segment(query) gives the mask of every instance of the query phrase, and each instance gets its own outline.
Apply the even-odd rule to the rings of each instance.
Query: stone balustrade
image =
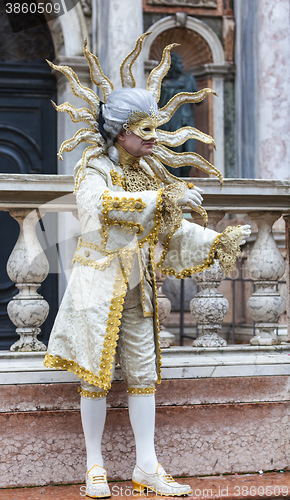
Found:
[[[46,347],[36,339],[40,329],[48,313],[48,306],[44,298],[37,293],[37,289],[48,274],[48,266],[46,258],[37,239],[34,227],[37,220],[47,212],[73,212],[76,208],[73,192],[73,179],[69,176],[0,174],[0,210],[7,210],[20,224],[20,234],[7,265],[8,274],[15,283],[20,292],[8,304],[8,314],[21,338],[10,349],[21,351],[37,351],[42,350]],[[248,259],[248,273],[256,284],[256,289],[248,302],[248,309],[252,318],[256,323],[256,334],[251,341],[252,344],[269,345],[279,343],[275,332],[280,316],[285,312],[285,300],[278,294],[276,284],[284,273],[284,260],[273,237],[271,229],[273,224],[282,214],[285,218],[287,231],[289,231],[290,203],[290,181],[226,179],[222,191],[216,179],[198,179],[197,185],[204,190],[204,206],[208,212],[210,227],[214,228],[217,222],[227,214],[247,214],[258,225],[258,236]],[[211,347],[224,345],[225,341],[219,337],[218,332],[227,310],[227,301],[216,289],[223,277],[217,261],[212,268],[198,275],[197,280],[201,290],[191,302],[191,312],[200,324],[201,335],[195,343],[195,347]],[[286,276],[287,282],[287,300],[289,305],[289,271]],[[289,270],[289,247],[287,247],[287,264]],[[286,241],[289,246],[289,237],[287,233]]]

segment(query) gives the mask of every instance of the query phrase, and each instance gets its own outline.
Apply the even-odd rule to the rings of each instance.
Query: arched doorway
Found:
[[[212,54],[209,45],[201,35],[192,30],[185,28],[171,28],[159,34],[155,39],[150,48],[149,59],[159,61],[161,60],[163,48],[168,45],[174,42],[180,45],[175,47],[172,52],[178,53],[182,60],[184,71],[185,73],[194,74],[196,68],[213,62]],[[213,136],[212,107],[211,96],[197,105],[192,105],[195,123],[195,127],[200,130],[209,135]],[[213,146],[196,141],[196,152],[212,163],[213,161]],[[212,86],[212,78],[203,76],[199,77],[196,78],[198,89]],[[194,167],[192,167],[189,175],[195,177],[204,177],[206,174]]]
[[[155,66],[158,59],[152,60],[154,53],[161,52],[165,45],[173,42],[181,43],[181,47],[175,47],[174,50],[182,55],[183,62],[187,71],[195,76],[199,87],[211,87],[218,93],[218,98],[207,98],[196,112],[196,127],[213,136],[217,145],[217,151],[211,151],[207,146],[199,145],[199,152],[213,163],[224,174],[224,80],[227,74],[232,71],[231,65],[225,62],[224,50],[219,39],[213,30],[203,22],[190,16],[183,16],[181,25],[177,15],[163,18],[155,23],[147,30],[151,32],[144,41],[143,49],[146,74]],[[200,54],[192,54],[199,46]],[[208,123],[203,123],[204,119]]]
[[[56,100],[56,82],[44,58],[54,60],[54,48],[48,25],[44,24],[28,30],[12,33],[4,3],[2,0],[0,6],[0,173],[21,174],[57,174],[56,157],[56,114],[49,100]],[[15,328],[8,318],[6,310],[7,304],[17,291],[6,273],[6,264],[19,232],[18,223],[6,212],[0,212],[0,238],[6,243],[1,245],[0,254],[0,349],[8,349],[18,337],[15,333]],[[57,275],[50,274],[41,287],[40,292],[50,304],[50,314],[42,328],[41,340],[45,342],[48,338],[57,307]]]

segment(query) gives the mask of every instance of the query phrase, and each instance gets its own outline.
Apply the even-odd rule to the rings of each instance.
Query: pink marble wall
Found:
[[[289,139],[290,127],[290,102],[289,98],[290,86],[290,20],[289,13],[290,7],[289,0],[259,0],[258,5],[258,87],[257,92],[259,117],[258,121],[259,133],[259,170],[256,177],[272,179],[290,179],[290,143]]]

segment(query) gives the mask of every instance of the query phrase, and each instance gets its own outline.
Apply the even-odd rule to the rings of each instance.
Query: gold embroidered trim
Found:
[[[75,179],[74,189],[74,193],[76,193],[78,190],[82,181],[83,181],[86,176],[86,172],[83,167],[82,165],[78,170],[78,172]]]
[[[114,286],[113,296],[111,302],[109,316],[108,316],[106,332],[100,362],[100,367],[98,377],[100,381],[99,386],[107,390],[111,387],[111,373],[113,366],[115,352],[117,344],[119,328],[121,322],[124,300],[127,290],[127,280],[121,269],[118,269]]]
[[[161,89],[162,80],[167,73],[170,67],[171,60],[170,53],[173,47],[180,45],[176,43],[171,43],[173,44],[168,45],[164,48],[161,61],[158,66],[151,71],[147,80],[147,84],[146,88],[154,97],[157,103],[159,102]]]
[[[157,268],[164,274],[172,275],[179,279],[185,278],[209,268],[213,263],[215,255],[221,234],[217,235],[212,245],[207,258],[202,265],[195,266],[191,268],[187,268],[178,273],[172,268],[164,268],[162,265],[168,252],[169,248],[170,241],[174,233],[170,233],[167,237],[164,244],[164,250],[161,256],[160,260],[157,264]]]
[[[183,219],[183,214],[182,209],[177,203],[179,199],[184,197],[187,186],[186,182],[175,182],[177,183],[170,184],[164,187],[162,193],[162,202],[163,206],[162,213],[163,226],[161,230],[162,233],[166,228],[169,232],[169,233],[173,232],[179,228],[181,224]]]
[[[155,301],[156,321],[156,325],[158,344],[157,346],[158,350],[158,361],[157,374],[158,378],[156,383],[159,384],[161,383],[161,368],[162,364],[161,355],[160,341],[159,332],[159,323],[158,304],[157,295],[156,276],[155,269],[156,265],[155,260],[155,249],[156,243],[151,242],[149,249],[150,253],[151,265],[153,277],[153,286]]]
[[[106,260],[105,262],[99,263],[98,262],[91,259],[85,258],[78,255],[74,255],[73,259],[71,264],[74,264],[76,262],[80,263],[80,264],[93,267],[95,269],[104,270],[108,267],[109,267],[112,261],[116,256],[115,254],[110,254]]]
[[[99,387],[100,381],[99,377],[95,375],[90,371],[82,367],[76,362],[72,360],[68,360],[57,356],[46,354],[43,362],[46,367],[51,368],[60,369],[75,373],[78,377],[83,379],[87,382]]]
[[[110,173],[113,185],[117,185],[121,187],[125,190],[126,190],[126,185],[125,178],[120,174],[113,169],[111,169]]]
[[[91,399],[98,399],[106,397],[107,393],[107,391],[102,391],[98,392],[86,390],[79,386],[77,390],[80,395],[80,396]]]
[[[103,270],[110,265],[111,261],[117,256],[119,255],[118,252],[113,253],[109,255],[106,261],[99,263],[97,261],[90,259],[77,255],[77,252],[82,248],[89,248],[99,252],[103,254],[103,250],[106,243],[106,238],[103,238],[101,245],[94,244],[90,242],[82,240],[82,237],[79,237],[78,241],[78,245],[76,249],[71,263],[72,265],[76,262],[82,263],[80,264],[85,265],[91,266],[97,269]]]
[[[226,276],[230,275],[231,272],[235,270],[236,266],[236,260],[241,252],[240,247],[243,237],[241,226],[229,226],[221,233],[217,249],[217,257],[219,260],[220,265],[223,271]]]
[[[129,387],[127,388],[127,392],[128,394],[141,395],[150,394],[154,394],[156,391],[155,387],[151,387],[150,389],[149,387],[143,388],[139,388]]]
[[[102,210],[104,226],[103,226],[103,231],[106,235],[107,239],[107,232],[105,226],[115,226],[115,230],[122,226],[122,231],[125,232],[129,231],[131,234],[135,233],[140,234],[144,231],[144,227],[139,223],[135,223],[128,221],[117,221],[112,219],[108,217],[108,211],[111,210],[110,207],[112,203],[113,198],[109,195],[109,191],[105,191],[103,195],[103,203],[102,201],[103,208]]]
[[[136,199],[134,198],[127,198],[125,197],[121,198],[117,197],[111,198],[113,197],[109,196],[107,198],[107,209],[108,211],[117,210],[129,211],[134,212],[136,209],[139,213],[140,212],[146,207],[146,203],[142,201],[141,197]]]
[[[136,83],[132,71],[132,67],[134,63],[138,57],[142,49],[143,43],[144,38],[150,34],[150,32],[146,32],[140,36],[137,40],[134,48],[126,57],[123,61],[120,67],[120,75],[121,79],[122,87],[135,87]]]
[[[129,192],[139,192],[148,190],[157,191],[160,184],[160,180],[156,176],[152,176],[139,165],[139,168],[134,168],[133,165],[120,165],[123,171],[124,177],[124,185],[125,185],[124,189]]]
[[[153,311],[151,312],[146,312],[145,296],[144,281],[145,279],[143,269],[143,265],[141,255],[141,251],[139,251],[138,256],[139,268],[141,276],[141,281],[140,279],[141,286],[142,298],[142,302],[143,316],[146,317],[153,317]],[[150,277],[149,276],[151,285],[152,283],[152,281]],[[144,263],[144,265],[146,271],[146,267]],[[148,275],[148,270],[147,273]]]

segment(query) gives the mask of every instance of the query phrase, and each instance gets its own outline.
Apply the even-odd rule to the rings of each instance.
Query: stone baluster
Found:
[[[200,290],[190,302],[190,311],[196,320],[201,334],[192,344],[196,347],[217,347],[227,345],[226,341],[217,334],[221,328],[223,320],[229,308],[229,304],[227,300],[217,289],[224,276],[218,260],[215,260],[214,264],[208,269],[194,275],[193,276],[200,288]],[[208,228],[215,229],[217,224],[224,216],[225,212],[209,212],[209,217]],[[201,223],[193,212],[192,217],[196,222]]]
[[[271,345],[279,343],[279,339],[275,331],[278,325],[278,320],[285,310],[285,300],[281,297],[276,289],[278,280],[282,278],[285,270],[285,262],[272,235],[272,226],[281,214],[277,212],[254,212],[247,215],[258,225],[258,236],[256,240],[247,262],[247,266],[249,277],[255,281],[256,286],[256,290],[248,300],[247,306],[252,318],[256,322],[257,334],[249,341],[254,345]]]
[[[40,327],[47,317],[49,310],[49,305],[37,291],[41,283],[47,276],[49,269],[48,261],[37,238],[35,230],[35,226],[38,220],[43,214],[40,215],[39,211],[26,209],[14,209],[9,213],[20,224],[20,233],[17,241],[7,263],[7,273],[10,278],[15,284],[19,291],[9,303],[7,309],[9,317],[16,327],[16,332],[20,335],[20,339],[13,344],[10,349],[12,351],[44,351],[47,347],[36,338],[40,331]]]
[[[284,216],[285,223],[285,227],[286,259],[286,282],[287,292],[286,300],[287,322],[287,342],[290,342],[290,215],[285,215],[287,216]]]
[[[164,329],[163,323],[169,315],[171,311],[171,303],[162,290],[162,286],[167,277],[163,274],[156,267],[156,283],[157,295],[158,307],[159,325],[160,333],[159,331],[160,345],[161,348],[167,348],[174,343],[174,335]],[[155,249],[156,263],[160,260],[163,248],[159,241]]]

